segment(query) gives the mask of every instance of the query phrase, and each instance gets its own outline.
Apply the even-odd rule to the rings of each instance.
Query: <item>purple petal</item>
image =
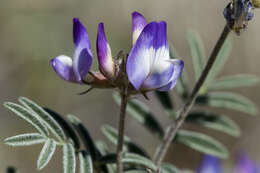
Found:
[[[87,30],[86,29],[83,24],[82,24],[78,18],[74,18],[73,21],[73,38],[75,46],[76,47],[80,45],[80,44],[84,44],[83,45],[84,48],[88,48],[89,50],[91,49],[90,44],[90,42]]]
[[[171,79],[170,81],[172,82],[170,82],[166,85],[160,88],[157,89],[160,91],[168,91],[172,89],[176,84],[178,79],[181,75],[183,70],[184,64],[185,63],[181,60],[173,59],[175,60],[169,60],[173,63],[174,67],[174,71]]]
[[[163,86],[164,86],[170,82],[174,72],[174,65],[168,60],[170,60],[168,43],[167,36],[166,23],[164,22],[161,22],[157,23],[157,28],[155,34],[154,32],[153,44],[151,52],[150,61],[150,70],[149,75],[145,81],[144,83],[144,87],[152,89],[159,88]]]
[[[139,36],[146,25],[147,23],[145,19],[141,14],[137,12],[133,12],[132,15],[132,41],[133,45],[134,45]]]
[[[74,73],[78,82],[81,82],[88,72],[91,66],[93,56],[91,50],[89,37],[87,31],[81,22],[76,18],[74,18],[73,21],[73,33],[75,48],[74,54],[73,67]]]
[[[154,89],[162,87],[166,85],[170,82],[170,80],[174,73],[174,66],[170,62],[164,61],[165,62],[158,61],[155,69],[153,66],[151,70],[150,68],[150,72],[147,78],[144,82],[143,87],[145,88]]]
[[[127,74],[129,79],[132,84],[136,89],[137,90],[140,88],[147,77],[150,71],[150,59],[154,38],[154,33],[156,33],[157,26],[157,22],[153,22],[146,25],[146,26],[143,30],[132,49],[128,57],[126,67]]]
[[[113,78],[115,74],[115,64],[113,60],[111,50],[106,38],[106,36],[104,30],[104,24],[102,23],[100,23],[98,27],[97,44],[97,54],[98,58],[99,66],[100,71],[106,76],[110,78]]]
[[[72,66],[72,59],[70,57],[63,55],[56,57],[51,60],[51,64],[58,76],[59,76],[63,79],[67,81],[73,82],[77,82],[74,73]]]
[[[200,165],[198,169],[197,168],[197,173],[221,173],[222,171],[221,172],[221,167],[220,160],[217,158],[213,156],[207,155],[206,155]]]
[[[259,170],[255,163],[254,163],[245,155],[241,155],[243,156],[240,156],[237,164],[235,172],[238,173],[259,173]]]
[[[127,71],[128,77],[130,81],[137,90],[143,85],[146,88],[153,89],[162,87],[169,83],[173,75],[174,69],[174,65],[168,60],[170,59],[169,52],[168,42],[167,38],[166,23],[164,22],[152,22],[147,24],[138,38],[136,43],[133,47],[129,55],[127,63]]]

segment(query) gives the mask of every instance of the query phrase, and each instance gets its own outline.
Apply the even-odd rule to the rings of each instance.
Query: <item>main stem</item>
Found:
[[[117,150],[117,173],[123,173],[123,164],[122,160],[123,154],[123,147],[124,137],[124,133],[125,127],[124,129],[125,123],[126,110],[128,97],[127,90],[127,86],[124,86],[123,89],[121,96],[121,102],[120,115],[119,122],[118,133]]]
[[[195,100],[198,94],[214,63],[220,50],[224,43],[230,31],[229,27],[226,25],[223,30],[214,48],[202,73],[199,79],[195,85],[192,91],[185,104],[180,111],[178,115],[176,120],[171,124],[163,139],[162,143],[161,143],[157,152],[156,153],[154,163],[159,167],[166,154],[167,151],[178,130],[184,122],[186,117],[187,117],[188,113],[192,107]]]

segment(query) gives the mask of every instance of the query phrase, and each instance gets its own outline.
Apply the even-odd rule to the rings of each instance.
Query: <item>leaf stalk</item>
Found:
[[[176,119],[169,127],[168,131],[166,132],[162,141],[158,148],[157,152],[155,154],[154,160],[155,164],[159,167],[167,152],[170,145],[172,141],[175,137],[177,132],[181,126],[184,122],[187,116],[193,105],[195,100],[200,92],[201,88],[205,81],[209,73],[213,66],[218,54],[219,53],[221,49],[231,30],[230,29],[228,25],[225,25],[225,26],[213,50],[203,71],[200,77],[196,83],[191,93],[186,102],[182,108],[179,112]]]

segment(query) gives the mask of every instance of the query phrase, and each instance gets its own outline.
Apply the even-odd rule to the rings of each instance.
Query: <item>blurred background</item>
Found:
[[[72,32],[72,17],[79,17],[87,28],[91,39],[93,52],[95,52],[96,29],[99,22],[104,22],[107,36],[114,55],[121,50],[130,51],[131,45],[131,12],[137,11],[143,14],[148,20],[166,20],[168,25],[168,38],[174,45],[185,62],[185,67],[191,79],[193,77],[192,62],[186,38],[186,30],[193,30],[198,32],[204,42],[207,55],[208,56],[225,24],[222,12],[229,0],[184,0],[108,0],[28,0],[1,0],[0,5],[0,87],[1,91],[0,104],[6,101],[16,102],[19,96],[27,96],[41,105],[49,107],[65,115],[69,113],[77,115],[84,122],[95,139],[103,139],[100,129],[102,124],[107,123],[116,127],[118,118],[119,110],[112,98],[112,90],[94,90],[86,95],[80,96],[76,94],[86,89],[86,86],[80,86],[63,81],[56,75],[49,63],[50,59],[61,54],[72,55],[73,51]],[[2,144],[4,138],[18,134],[35,131],[32,127],[2,107],[0,111],[0,172],[3,172],[8,165],[15,165],[21,172],[28,173],[36,172],[36,161],[42,145],[30,147],[13,148]],[[230,59],[226,63],[221,75],[228,75],[240,73],[248,73],[260,76],[260,39],[259,35],[260,19],[260,10],[255,10],[255,18],[249,25],[248,29],[239,38],[232,32],[233,48]],[[260,163],[259,135],[260,131],[260,118],[246,115],[237,111],[218,110],[227,114],[240,125],[243,132],[241,138],[233,138],[226,135],[210,131],[206,132],[210,135],[215,136],[229,148],[231,152],[230,161],[241,152],[245,152],[258,163]],[[201,157],[201,154],[186,147],[177,145],[171,147],[166,159],[181,168],[195,169]],[[139,144],[143,145],[149,153],[153,153],[158,141],[130,117],[127,117],[126,134]],[[239,93],[251,99],[260,107],[260,96],[258,87],[235,90]],[[47,167],[43,169],[41,173],[54,172],[61,172],[62,167],[60,150]],[[152,100],[146,102],[156,114],[158,119],[165,125],[169,123],[158,102]],[[95,59],[92,69],[97,69]],[[150,98],[155,97],[150,92]],[[176,94],[173,89],[172,95]]]

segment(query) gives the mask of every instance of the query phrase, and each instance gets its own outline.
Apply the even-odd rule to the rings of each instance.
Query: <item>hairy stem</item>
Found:
[[[117,173],[123,173],[123,162],[122,164],[123,150],[124,136],[125,122],[126,110],[128,97],[127,90],[128,90],[127,86],[125,86],[121,95],[121,102],[120,115],[119,122],[118,133],[117,150]]]
[[[192,91],[185,104],[180,111],[177,116],[177,119],[171,124],[162,141],[155,155],[154,160],[155,164],[159,167],[161,163],[165,156],[168,149],[178,130],[184,122],[186,117],[187,117],[188,113],[192,107],[195,100],[199,92],[209,73],[216,59],[218,54],[226,39],[230,31],[229,27],[226,25],[223,30],[214,48],[202,73],[199,79],[196,83]]]

